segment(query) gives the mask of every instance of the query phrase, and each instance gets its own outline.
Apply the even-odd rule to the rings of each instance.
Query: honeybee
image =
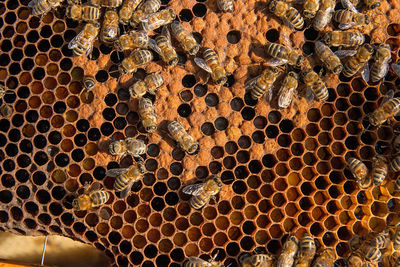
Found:
[[[141,67],[147,64],[151,61],[153,60],[153,55],[150,50],[143,49],[139,49],[134,50],[129,56],[122,61],[120,66],[119,67],[119,72],[122,74],[128,74],[133,73],[137,71],[137,68]]]
[[[123,0],[99,0],[101,1],[101,5],[105,7],[112,8],[116,8],[122,5]]]
[[[317,12],[313,21],[313,26],[317,31],[321,31],[331,20],[334,9],[336,2],[337,1],[331,0],[321,0],[320,3],[320,8]]]
[[[358,183],[361,188],[368,188],[371,184],[372,180],[368,176],[368,169],[364,163],[357,159],[352,157],[350,157],[347,161],[349,170],[350,170],[353,175],[356,179]]]
[[[294,72],[290,71],[286,76],[282,83],[282,85],[278,93],[278,106],[281,108],[287,108],[290,104],[291,103],[298,85],[298,75]]]
[[[53,8],[60,6],[63,1],[64,0],[32,0],[28,3],[28,7],[31,9],[31,13],[34,15],[43,15],[47,13]]]
[[[385,230],[377,235],[373,240],[372,239],[370,245],[379,249],[382,249],[386,248],[390,241],[389,234],[388,230]]]
[[[13,113],[13,109],[11,105],[4,103],[0,106],[0,115],[4,117],[4,118],[8,118]]]
[[[335,21],[339,23],[338,27],[343,30],[348,29],[352,27],[364,26],[369,24],[370,20],[369,16],[361,13],[350,11],[352,10],[336,10],[333,17]]]
[[[200,258],[191,256],[193,257],[191,257],[188,258],[184,265],[184,267],[221,267],[225,266],[221,263],[216,261],[215,258],[215,257],[211,259],[208,261],[206,261]]]
[[[103,24],[101,30],[100,37],[102,41],[106,44],[113,44],[114,42],[117,38],[119,34],[119,19],[118,14],[115,10],[111,9],[109,9],[104,13]]]
[[[394,117],[400,110],[400,98],[388,98],[388,100],[384,101],[382,105],[375,110],[375,111],[368,115],[369,123],[370,121],[371,125],[376,126],[383,124],[385,122],[390,118]]]
[[[330,31],[325,34],[322,39],[327,46],[340,46],[347,47],[356,46],[360,45],[364,43],[365,39],[364,35],[361,33],[349,31]]]
[[[379,155],[374,158],[373,163],[372,174],[373,180],[375,185],[379,186],[384,180],[385,179],[388,172],[388,165],[384,156],[380,155]]]
[[[320,100],[325,101],[329,98],[329,94],[328,90],[324,82],[316,72],[315,73],[312,69],[308,69],[303,72],[302,73],[302,77],[303,81],[308,89],[312,91],[315,96]]]
[[[381,260],[382,256],[382,254],[378,247],[377,247],[373,245],[368,245],[364,250],[364,255],[365,259],[371,262],[377,262]]]
[[[276,267],[290,267],[293,265],[295,256],[298,250],[298,240],[294,235],[290,235],[286,241],[283,246],[282,251],[276,263]]]
[[[166,9],[165,9],[149,15],[143,19],[142,18],[141,25],[141,29],[142,29],[147,32],[154,30],[165,25],[169,24],[175,19],[176,15],[173,10],[174,9],[168,8]]]
[[[364,44],[358,49],[356,54],[352,57],[344,64],[343,75],[347,77],[351,77],[355,75],[361,68],[363,68],[371,57],[374,51],[373,47],[369,44]],[[362,72],[362,75],[365,81],[369,81],[369,70],[366,66]]]
[[[86,97],[88,97],[89,92],[91,92],[97,83],[95,78],[92,76],[84,76],[83,80],[83,84],[86,90]]]
[[[70,49],[72,49],[75,56],[80,56],[84,54],[88,55],[92,52],[93,46],[94,41],[97,36],[99,32],[99,26],[96,22],[96,24],[91,23],[87,23],[79,34],[76,36],[69,42],[68,47]]]
[[[176,52],[174,48],[171,43],[171,38],[170,33],[167,27],[165,25],[162,30],[162,34],[157,36],[155,39],[156,40],[150,39],[149,46],[152,49],[160,55],[164,62],[166,62],[168,65],[173,67],[177,65],[179,60]]]
[[[148,46],[149,42],[149,37],[146,32],[129,31],[131,32],[121,35],[115,42],[115,47],[118,51],[131,50],[135,48],[144,48]]]
[[[215,83],[221,86],[227,82],[227,78],[225,70],[218,56],[215,51],[209,48],[205,47],[204,50],[203,55],[204,59],[198,58],[199,57],[194,58],[195,63],[201,68],[208,72]]]
[[[380,44],[375,53],[373,57],[373,63],[371,64],[370,73],[371,80],[372,82],[376,82],[380,80],[385,77],[389,69],[389,64],[391,60],[391,54],[390,45],[388,44]]]
[[[140,22],[147,16],[156,12],[160,9],[161,5],[161,1],[159,0],[147,0],[141,4],[133,14],[132,14],[130,23],[132,27],[137,27]]]
[[[178,21],[173,21],[170,26],[171,28],[172,33],[176,39],[177,39],[181,46],[185,51],[191,55],[195,55],[198,53],[200,46],[195,39],[191,33]]]
[[[188,153],[190,155],[196,153],[199,148],[199,143],[194,140],[192,136],[187,133],[182,124],[176,121],[171,121],[168,125],[168,130],[171,135],[172,138],[177,142],[178,142],[182,149]]]
[[[250,90],[250,94],[252,99],[256,100],[261,98],[263,96],[262,95],[266,94],[266,98],[269,102],[270,101],[272,97],[272,88],[273,84],[277,78],[279,73],[278,69],[276,67],[268,66],[263,72],[262,74],[252,79],[245,84],[245,88]]]
[[[217,0],[217,4],[219,9],[224,12],[228,12],[232,13],[234,9],[233,2],[233,0]]]
[[[276,66],[286,64],[286,63],[292,66],[300,67],[302,66],[304,62],[304,58],[297,50],[288,48],[288,47],[279,44],[273,43],[269,43],[265,46],[265,50],[268,55],[274,58],[275,59],[269,60],[268,65]]]
[[[90,187],[86,184],[84,187],[84,192],[75,198],[72,202],[72,206],[74,210],[89,210],[89,209],[98,207],[106,203],[110,197],[110,193],[101,189],[101,187],[99,183],[95,183]]]
[[[272,13],[286,22],[288,22],[290,26],[292,26],[296,29],[298,30],[303,28],[304,24],[304,20],[299,11],[296,9],[292,7],[287,3],[283,1],[276,0],[272,0],[269,5],[269,8]]]
[[[256,255],[242,254],[244,255],[240,256],[239,261],[241,265],[241,267],[272,267],[273,265],[273,258],[268,254],[254,254]]]
[[[128,168],[123,168],[111,169],[106,172],[106,175],[110,177],[116,177],[116,179],[114,183],[114,189],[116,192],[120,192],[121,199],[122,198],[124,198],[130,191],[132,186],[135,182],[139,181],[145,172],[145,168],[144,164],[141,161],[137,162]]]
[[[132,85],[129,89],[129,90],[131,97],[141,97],[147,93],[148,92],[152,94],[156,94],[155,93],[158,89],[164,82],[164,78],[161,74],[157,73],[153,73],[151,74],[146,76],[143,81],[138,81]]]
[[[157,118],[154,109],[154,107],[150,99],[146,98],[140,98],[138,108],[138,113],[141,119],[143,125],[147,132],[150,133],[154,132],[157,128]]]
[[[334,54],[330,48],[326,45],[320,41],[315,42],[315,51],[317,55],[323,63],[326,68],[336,74],[338,74],[343,70],[343,66],[338,56]]]
[[[66,10],[66,17],[70,18],[74,20],[84,21],[91,22],[97,22],[101,15],[99,7],[94,6],[86,4],[87,5],[69,5]]]
[[[182,190],[183,193],[190,195],[192,195],[190,202],[191,207],[195,209],[200,209],[209,203],[211,198],[215,199],[215,196],[220,192],[222,185],[220,178],[216,176],[211,176],[213,177],[208,178],[205,183],[196,184],[185,186]]]
[[[303,11],[304,17],[305,17],[309,19],[314,18],[316,14],[319,9],[320,5],[320,1],[318,0],[305,0],[303,6],[304,10]]]
[[[400,247],[400,224],[397,224],[395,230],[393,238],[393,246],[395,250],[398,250]]]
[[[124,140],[114,141],[110,143],[109,148],[110,154],[113,155],[119,156],[121,157],[127,154],[129,154],[135,157],[146,153],[147,148],[145,144],[142,140],[138,140],[133,138],[127,138]]]
[[[336,259],[336,256],[332,248],[327,248],[323,250],[319,256],[317,256],[312,266],[313,267],[323,267],[334,266],[334,263]]]
[[[309,235],[305,234],[301,240],[299,244],[299,250],[295,260],[295,266],[300,267],[305,267],[310,266],[311,262],[312,261],[314,257],[316,252],[316,248],[314,239]]]
[[[142,1],[143,0],[124,0],[124,1],[119,11],[119,22],[124,25],[128,25],[134,12],[139,5]]]

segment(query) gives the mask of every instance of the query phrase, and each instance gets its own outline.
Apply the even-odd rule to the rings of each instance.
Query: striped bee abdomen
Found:
[[[98,191],[91,194],[91,197],[93,201],[93,205],[91,206],[96,207],[101,206],[103,204],[107,202],[110,196],[109,192],[104,191],[100,190],[102,191]]]
[[[196,196],[192,196],[190,200],[190,204],[194,209],[198,209],[202,208],[205,204],[207,204],[210,199],[210,195],[204,190],[201,190],[200,194]]]
[[[304,25],[304,20],[300,13],[295,8],[291,7],[287,10],[287,11],[286,15],[287,19],[291,22],[296,29],[301,29]]]

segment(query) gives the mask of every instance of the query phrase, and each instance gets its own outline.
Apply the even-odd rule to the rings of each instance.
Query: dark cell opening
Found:
[[[228,127],[229,123],[227,119],[223,117],[220,117],[216,119],[214,123],[215,124],[215,128],[221,131],[225,130]]]
[[[205,101],[206,105],[212,107],[216,106],[219,102],[219,100],[218,95],[214,93],[211,93],[206,96]]]
[[[241,37],[241,35],[240,31],[234,30],[229,32],[228,31],[227,38],[228,42],[231,44],[236,44],[240,41]]]
[[[179,179],[180,178],[174,177],[173,177],[169,179],[167,183],[169,188],[172,190],[176,190],[180,188],[181,183]]]
[[[110,135],[114,132],[114,128],[112,124],[107,122],[101,125],[100,129],[103,135],[108,136]]]
[[[181,104],[178,108],[178,114],[182,117],[188,117],[191,113],[192,112],[191,108],[189,104]]]
[[[63,45],[64,41],[61,35],[56,35],[52,36],[50,41],[53,48],[54,47],[58,48],[61,47]]]
[[[154,210],[159,211],[163,210],[165,206],[165,203],[163,199],[159,197],[154,197],[152,201],[151,200],[151,205]]]
[[[32,123],[37,121],[39,117],[39,115],[37,111],[35,110],[29,110],[26,114],[25,116],[27,121]]]
[[[179,17],[181,21],[185,22],[189,22],[193,19],[193,15],[191,11],[192,10],[186,9],[182,9],[180,13],[179,12]]]
[[[46,177],[45,173],[41,172],[42,171],[38,171],[34,173],[32,177],[33,177],[33,180],[36,185],[43,185],[45,182],[47,178]]]
[[[63,167],[67,166],[69,164],[70,160],[67,154],[63,153],[61,153],[56,156],[55,161],[58,166]]]
[[[17,155],[18,153],[18,146],[14,144],[8,144],[5,149],[6,153],[9,157],[13,157]]]
[[[24,123],[24,119],[22,115],[20,114],[15,114],[12,119],[12,123],[15,127],[19,127]],[[40,131],[39,128],[39,124],[43,121],[39,122],[37,126],[39,131]],[[2,126],[0,126],[0,131],[2,128]],[[46,120],[47,124],[49,123]]]
[[[34,67],[34,63],[32,59],[30,58],[25,58],[22,63],[22,65],[23,69],[28,71],[32,69]],[[29,94],[24,97],[25,98],[29,96],[29,95]],[[21,95],[18,96],[22,97]]]
[[[18,61],[22,59],[23,57],[23,53],[21,49],[14,49],[12,53],[11,52],[11,57],[14,61]]]
[[[236,111],[240,111],[243,108],[244,104],[243,100],[242,99],[237,97],[238,98],[234,98],[231,102],[230,104],[232,109],[232,110]]]
[[[95,76],[96,80],[99,82],[104,82],[108,80],[108,75],[107,71],[103,70],[100,70],[100,72],[99,70]]]
[[[309,28],[304,31],[304,35],[307,40],[309,40],[313,41],[317,39],[318,37],[319,32],[317,31],[313,28]]]
[[[85,155],[82,149],[76,149],[72,151],[71,155],[73,160],[77,162],[79,162],[83,160]]]
[[[119,117],[114,120],[113,124],[116,129],[121,130],[125,128],[127,124],[127,122],[125,118],[123,117]]]
[[[37,137],[36,135],[33,141],[34,142],[34,146],[40,149],[44,148],[47,144],[47,140],[45,136],[41,135],[37,135]]]
[[[187,88],[189,88],[193,87],[196,83],[196,79],[194,75],[185,75],[182,80],[182,85]],[[195,90],[196,92],[196,89]]]
[[[180,175],[182,173],[183,169],[183,168],[182,164],[178,162],[175,162],[170,165],[170,170],[173,175]]]
[[[60,64],[60,68],[65,71],[67,71],[71,69],[73,65],[72,61],[70,60],[72,59],[66,58],[65,58],[61,60]]]
[[[249,92],[247,92],[244,97],[245,103],[250,106],[255,106],[258,102],[258,100],[254,100],[251,96],[251,93]]]
[[[248,120],[252,120],[255,116],[255,110],[253,108],[249,107],[245,107],[241,112],[243,119]]]
[[[108,94],[105,98],[105,101],[106,105],[110,106],[111,107],[115,105],[118,101],[118,99],[116,95],[112,93]]]
[[[42,40],[38,43],[38,47],[39,51],[43,52],[47,52],[50,48],[50,43],[49,41],[45,39],[46,40]]]
[[[195,174],[197,178],[203,179],[207,177],[209,175],[207,167],[203,166],[198,166],[195,171]]]
[[[9,140],[13,142],[18,142],[21,137],[21,134],[19,130],[17,129],[11,129],[8,135]]]
[[[208,122],[207,122],[205,123],[201,126],[202,133],[203,132],[205,135],[210,136],[215,133],[215,129],[212,123]]]
[[[274,42],[273,43],[278,41],[279,37],[279,31],[275,29],[270,29],[272,30],[267,31],[266,35],[266,39],[270,42]]]
[[[31,141],[26,139],[24,139],[24,141],[23,139],[19,145],[20,148],[22,152],[29,153],[31,153],[33,149],[33,146]]]
[[[194,5],[192,9],[194,15],[198,17],[202,17],[206,14],[207,10],[207,7],[203,4],[199,3],[195,5]]]
[[[110,57],[112,62],[117,64],[121,62],[122,62],[122,61],[124,58],[124,54],[121,52],[114,51],[112,52]]]
[[[106,54],[110,54],[112,52],[113,48],[104,44],[102,44],[101,43],[100,48],[101,53]]]
[[[45,72],[43,68],[37,67],[39,68],[34,69],[33,73],[33,77],[37,80],[42,80],[45,76]]]
[[[167,191],[167,187],[165,183],[161,182],[159,182],[155,184],[153,188],[155,194],[160,196],[164,195]]]
[[[197,84],[194,88],[194,92],[196,96],[200,97],[204,96],[207,92],[207,85],[199,84]]]

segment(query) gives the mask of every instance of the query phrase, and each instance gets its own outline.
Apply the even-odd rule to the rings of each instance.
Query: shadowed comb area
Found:
[[[14,109],[9,118],[0,117],[0,230],[27,235],[58,234],[91,244],[109,256],[114,266],[180,266],[188,256],[207,258],[218,252],[217,260],[230,267],[238,266],[238,259],[243,252],[252,253],[256,247],[265,247],[269,253],[278,256],[288,234],[293,233],[300,239],[307,232],[316,239],[318,252],[327,247],[334,249],[339,267],[351,253],[349,241],[353,236],[382,231],[388,226],[397,225],[400,208],[400,194],[395,191],[395,175],[391,172],[381,185],[362,190],[346,167],[346,159],[353,157],[360,159],[371,170],[372,160],[376,153],[393,154],[389,145],[394,137],[393,129],[398,119],[378,127],[363,127],[363,117],[379,106],[385,93],[393,89],[397,97],[400,80],[391,70],[383,82],[367,84],[359,75],[349,78],[328,73],[323,76],[330,95],[326,101],[307,101],[301,97],[295,98],[289,108],[282,110],[262,99],[255,101],[245,92],[244,83],[260,74],[267,57],[263,46],[268,42],[289,43],[307,58],[317,74],[322,68],[322,63],[314,56],[314,44],[331,26],[320,32],[307,28],[300,31],[292,30],[269,12],[264,1],[235,0],[233,13],[224,13],[218,10],[216,1],[190,0],[162,0],[162,4],[174,9],[177,17],[203,47],[214,49],[225,66],[228,82],[223,86],[216,85],[193,63],[193,57],[184,52],[173,37],[172,41],[180,60],[176,68],[167,68],[155,52],[153,61],[133,74],[119,76],[118,67],[126,55],[96,40],[91,56],[74,57],[67,44],[80,32],[83,24],[66,18],[62,6],[40,17],[31,15],[27,0],[8,0],[0,3],[0,78],[9,93],[2,100]],[[133,185],[127,197],[122,199],[112,190],[115,178],[106,176],[106,170],[129,167],[136,160],[129,155],[121,158],[108,154],[109,141],[129,138],[144,140],[148,152],[142,156],[146,170],[141,180]],[[370,44],[387,42],[391,47],[393,62],[397,62],[400,30],[399,9],[391,9],[388,2],[383,1],[377,10],[367,12],[373,23],[360,29]],[[156,133],[148,134],[141,123],[137,110],[138,100],[130,97],[129,88],[133,83],[154,72],[162,73],[166,81],[154,95],[145,95],[153,100],[159,128]],[[206,180],[211,175],[221,176],[222,191],[201,210],[193,210],[189,204],[190,196],[181,193],[183,186]],[[72,211],[70,202],[81,187],[98,181],[110,195],[108,202],[99,208],[86,211]],[[165,132],[169,120],[180,122],[201,148],[193,155],[187,155]],[[98,84],[87,94],[81,81],[87,75],[94,77]]]

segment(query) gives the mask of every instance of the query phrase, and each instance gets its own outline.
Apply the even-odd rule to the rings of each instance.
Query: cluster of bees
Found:
[[[185,28],[179,21],[174,21],[176,16],[173,10],[169,8],[159,10],[161,6],[161,0],[91,0],[85,4],[81,4],[80,1],[69,0],[65,15],[72,19],[86,22],[81,32],[70,41],[68,46],[73,52],[75,56],[90,55],[94,42],[98,36],[101,41],[107,45],[112,45],[118,51],[124,51],[133,50],[127,58],[123,59],[119,67],[120,74],[130,74],[136,72],[138,68],[146,65],[154,58],[151,49],[159,54],[166,65],[173,67],[177,65],[179,60],[177,53],[171,42],[170,30],[184,51],[190,55],[195,56],[201,48],[190,31]],[[127,196],[133,184],[141,179],[146,170],[141,156],[147,152],[147,146],[143,141],[132,138],[128,138],[124,140],[114,141],[109,144],[109,154],[121,157],[128,155],[138,159],[130,168],[121,168],[111,169],[106,172],[107,177],[116,177],[114,184],[115,192],[123,198]],[[136,82],[129,88],[130,96],[139,99],[138,113],[145,130],[149,133],[154,133],[157,129],[157,119],[152,101],[144,95],[148,93],[154,95],[159,87],[164,84],[164,77],[159,73],[150,73],[142,80]],[[223,184],[218,176],[211,176],[204,183],[189,185],[183,188],[183,192],[191,196],[190,203],[194,209],[200,209],[219,193]],[[72,203],[72,207],[77,210],[86,210],[100,206],[107,202],[110,196],[109,192],[102,190],[100,185],[96,183],[91,186],[85,185],[84,192],[76,196]],[[226,73],[215,51],[209,48],[203,48],[203,58],[197,57],[193,58],[196,64],[208,72],[216,84],[224,84],[227,80]],[[168,135],[177,142],[187,154],[192,155],[199,151],[199,144],[186,131],[181,123],[177,121],[171,121],[168,125]],[[43,14],[60,5],[63,0],[32,0],[29,4],[34,15]],[[91,91],[97,83],[93,76],[85,76],[82,81],[87,93]],[[217,0],[220,9],[225,12],[233,12],[233,0]],[[149,33],[163,26],[162,32],[153,39],[149,37]],[[119,35],[120,25],[132,27],[132,31]],[[106,7],[101,28],[98,22],[100,20],[102,7]]]
[[[388,228],[381,232],[376,235],[371,239],[369,235],[361,237],[357,236],[353,237],[349,242],[352,252],[347,260],[349,266],[368,266],[366,267],[380,266],[379,263],[382,263],[383,258],[387,255],[389,256],[388,261],[383,266],[391,266],[396,267],[400,266],[400,252],[398,251],[400,248],[400,224],[396,225],[396,226]],[[393,252],[390,254],[384,252],[385,250],[390,248],[391,245]]]
[[[288,236],[280,254],[277,258],[275,258],[269,254],[265,253],[256,253],[250,254],[246,253],[241,255],[239,259],[240,266],[245,267],[270,267],[274,266],[279,267],[292,267],[290,266],[305,267],[309,266],[316,267],[326,267],[333,266],[336,259],[335,253],[333,249],[327,248],[317,255],[316,254],[317,248],[313,237],[307,234],[306,233],[300,241],[293,235]],[[190,267],[223,267],[224,265],[215,260],[218,255],[217,253],[213,258],[208,261],[195,257],[189,257],[183,266]]]
[[[310,20],[314,29],[322,30],[332,19],[338,23],[339,30],[330,31],[324,34],[315,44],[315,53],[327,71],[337,75],[341,74],[348,78],[352,77],[360,71],[365,82],[377,82],[384,78],[388,72],[391,59],[390,44],[383,44],[373,45],[366,43],[364,35],[356,31],[344,31],[351,28],[355,28],[369,24],[370,20],[366,14],[360,13],[358,9],[362,10],[374,9],[380,6],[379,0],[365,0],[360,3],[349,0],[341,0],[344,9],[334,11],[336,0],[303,0],[303,15],[290,3],[297,4],[299,1],[271,0],[268,7],[271,13],[281,19],[290,27],[298,30],[303,29],[305,22],[304,17]],[[306,58],[302,56],[301,51],[291,48],[289,38],[281,35],[283,44],[269,43],[265,46],[265,51],[270,58],[265,62],[267,66],[261,75],[247,82],[245,87],[251,91],[251,96],[255,101],[266,95],[267,102],[272,100],[274,84],[280,72],[277,66],[288,65],[288,71],[277,94],[277,103],[280,108],[287,108],[291,103],[296,91],[308,100],[315,98],[324,102],[329,98],[329,93],[320,73],[315,72]],[[392,70],[400,76],[400,64],[392,64]],[[303,81],[304,86],[300,89],[299,78]],[[345,57],[349,57],[343,65],[341,60]],[[300,78],[295,69],[301,69]],[[355,50],[350,50],[354,47],[359,47]]]

